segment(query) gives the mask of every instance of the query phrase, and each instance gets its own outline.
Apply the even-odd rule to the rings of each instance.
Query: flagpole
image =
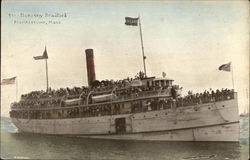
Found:
[[[232,70],[231,74],[232,72],[232,80],[233,90],[234,88],[234,81],[233,68],[233,64],[231,62],[232,68],[231,66]]]
[[[16,76],[16,103],[18,100],[18,80]]]
[[[47,58],[45,59],[46,65],[46,80],[47,92],[49,91],[48,80],[48,71]]]
[[[140,34],[141,44],[142,50],[143,60],[144,72],[146,77],[146,71],[145,60],[146,58],[144,54],[144,48],[143,43],[142,32],[141,25],[140,14],[139,17],[139,26]]]

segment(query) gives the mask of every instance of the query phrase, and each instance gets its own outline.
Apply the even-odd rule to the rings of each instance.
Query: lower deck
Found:
[[[151,140],[155,136],[159,138],[159,140],[164,140],[158,133],[164,133],[163,137],[166,137],[165,133],[173,136],[177,133],[184,136],[187,132],[190,138],[190,133],[198,134],[201,130],[203,134],[212,137],[216,136],[221,138],[222,141],[235,141],[238,137],[239,133],[238,132],[239,120],[237,102],[235,99],[213,103],[185,107],[173,108],[136,113],[90,117],[59,119],[24,119],[12,118],[13,123],[15,124],[20,131],[24,132],[48,134],[63,135],[81,135],[98,137],[101,135],[106,135],[101,138],[109,138],[113,139],[121,137],[140,137],[142,140],[150,135],[148,139]],[[224,139],[225,135],[229,135],[232,134],[229,139]],[[188,141],[193,139],[187,138],[183,139]],[[213,140],[213,138],[209,138],[209,142]],[[167,141],[172,139],[166,138]],[[213,141],[218,141],[217,138]],[[173,140],[179,140],[177,139],[173,138]],[[179,138],[180,141],[183,138]]]

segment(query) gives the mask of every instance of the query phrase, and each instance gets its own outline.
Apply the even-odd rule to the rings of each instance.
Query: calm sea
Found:
[[[241,128],[240,135],[241,133],[240,143],[231,143],[185,142],[165,142],[143,141],[109,140],[102,140],[73,137],[43,135],[31,134],[17,133],[9,118],[3,117],[1,119],[1,158],[4,159],[68,159],[105,160],[172,160],[243,160],[247,160],[249,156],[249,117],[241,117],[240,122]]]

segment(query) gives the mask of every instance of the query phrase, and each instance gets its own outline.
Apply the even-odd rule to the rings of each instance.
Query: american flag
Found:
[[[1,85],[4,85],[15,84],[16,77],[11,77],[13,78],[4,79],[2,80]]]

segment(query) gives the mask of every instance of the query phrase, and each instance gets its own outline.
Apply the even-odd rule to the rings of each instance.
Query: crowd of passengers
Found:
[[[124,104],[113,104],[111,108],[111,104],[102,105],[86,107],[65,108],[54,110],[33,110],[29,111],[19,110],[17,111],[13,110],[9,113],[11,117],[28,119],[28,118],[33,119],[46,119],[67,118],[88,117],[102,116],[109,115],[125,114],[134,113],[144,112],[146,111],[161,110],[171,108],[171,102],[169,99],[168,101],[153,99],[155,100],[148,100],[144,106],[139,102],[131,102],[131,106],[126,108]]]
[[[80,107],[65,109],[61,109],[55,116],[54,110],[46,111],[30,111],[29,114],[29,118],[66,118],[85,117],[100,116],[116,114],[132,113],[136,113],[148,111],[168,109],[173,107],[173,99],[163,100],[154,99],[152,100],[148,100],[144,106],[139,102],[132,102],[131,107],[126,109],[123,104],[113,104],[113,106],[111,109],[111,104],[101,105],[86,107]],[[223,89],[221,90],[215,90],[217,91],[210,90],[210,92],[205,90],[203,93],[199,93],[193,94],[192,91],[189,91],[187,96],[183,97],[177,97],[175,103],[176,101],[176,107],[179,107],[193,105],[218,101],[225,100],[234,99],[234,91],[227,89]],[[27,118],[28,112],[26,111],[11,111],[11,117],[22,118]]]
[[[177,107],[180,106],[186,106],[190,105],[201,104],[206,103],[219,101],[233,99],[234,97],[234,91],[233,89],[229,90],[230,89],[223,89],[223,88],[220,90],[218,89],[215,91],[211,89],[210,88],[210,92],[206,90],[203,93],[199,93],[193,94],[192,91],[188,91],[188,95],[183,97],[180,97],[176,99],[176,103]]]
[[[143,95],[147,95],[147,91],[153,91],[166,90],[167,86],[162,87],[159,85],[149,87],[145,86],[129,87],[133,80],[141,79],[145,78],[144,73],[140,71],[134,78],[128,78],[121,80],[115,81],[111,80],[107,80],[99,81],[97,80],[92,83],[91,87],[85,87],[61,88],[56,90],[51,88],[47,91],[33,91],[27,94],[21,95],[21,101],[17,103],[13,103],[11,107],[29,108],[44,107],[48,107],[65,106],[63,102],[65,97],[72,98],[77,98],[81,95],[82,98],[86,97],[90,91],[99,92],[111,92],[115,87],[120,89],[115,91],[116,96],[123,98],[131,98],[137,97]],[[225,100],[229,98],[233,98],[233,90],[223,89],[214,91],[210,89],[210,92],[205,90],[203,93],[199,93],[193,94],[190,90],[187,96],[183,97],[177,97],[176,93],[172,93],[173,97],[178,99],[176,100],[177,106],[185,106],[195,104],[206,103],[210,102],[215,101]],[[183,89],[178,86],[173,86],[174,89]]]
[[[211,88],[210,91],[205,90],[203,93],[199,93],[193,94],[192,91],[189,91],[187,96],[181,97],[173,94],[177,94],[176,93],[172,93],[173,97],[176,99],[176,106],[179,107],[193,105],[206,103],[224,100],[234,99],[234,90],[225,89],[213,91]],[[140,107],[140,105],[132,105],[132,113],[137,112],[142,110],[144,111],[148,110],[152,110],[165,109],[171,107],[172,103],[172,101],[171,100],[165,101],[160,100],[162,101],[153,101],[147,102],[148,107],[146,110]],[[52,101],[36,101],[38,100],[30,101],[22,101],[15,105],[22,106],[23,106],[31,108],[35,108],[39,106],[40,104],[40,107],[56,107],[60,106],[61,100],[60,98],[56,99],[52,99]],[[89,113],[89,115],[95,115],[101,113],[103,114],[110,113],[109,108],[108,106],[103,108],[99,108],[98,106],[91,106],[93,107],[86,110],[86,113]],[[120,113],[120,109],[118,105],[114,105],[114,112],[119,114]],[[65,105],[61,105],[62,107]],[[178,89],[178,86],[174,86],[177,87]]]
[[[62,101],[61,98],[52,98],[54,99],[46,100],[39,100],[35,99],[27,101],[25,100],[23,100],[17,103],[13,103],[13,105],[12,103],[13,107],[26,108],[40,108],[38,107],[42,108],[41,107],[43,108],[48,106],[52,107],[56,107],[60,106]]]
[[[225,100],[234,99],[234,91],[227,89],[223,89],[221,90],[215,90],[217,91],[210,90],[210,92],[205,90],[203,93],[199,93],[193,94],[192,91],[189,91],[187,96],[183,97],[176,97],[176,100],[170,99],[160,100],[156,98],[146,101],[145,105],[138,101],[131,102],[131,106],[127,107],[123,104],[113,104],[111,108],[111,104],[99,105],[92,106],[86,107],[62,108],[62,109],[42,111],[43,110],[23,111],[16,111],[14,110],[10,112],[10,116],[18,118],[43,119],[69,118],[86,117],[102,116],[109,115],[126,114],[133,113],[137,113],[149,111],[169,109],[174,107],[174,102],[176,102],[176,107],[179,107],[193,105],[218,101]]]
[[[115,87],[120,88],[124,88],[128,86],[132,81],[137,79],[141,79],[145,77],[143,73],[144,72],[138,72],[140,73],[136,75],[134,79],[129,77],[125,79],[121,80],[113,81],[115,80],[107,80],[97,81],[99,80],[94,81],[91,85],[91,87],[87,87],[83,86],[82,87],[64,88],[57,89],[57,90],[49,88],[49,90],[47,91],[42,91],[44,90],[38,91],[33,91],[27,94],[25,94],[21,95],[21,99],[24,100],[28,100],[44,98],[58,97],[62,97],[66,95],[69,96],[78,96],[83,93],[84,94],[86,94],[90,92],[91,91],[98,92],[105,91],[109,91],[115,88]]]
[[[129,87],[132,81],[134,80],[141,79],[145,78],[144,74],[141,70],[135,77],[136,78],[128,78],[121,80],[113,81],[115,80],[107,80],[99,81],[97,80],[92,83],[91,87],[87,87],[83,86],[82,87],[64,88],[57,89],[57,90],[49,88],[49,90],[47,91],[33,91],[27,94],[25,94],[21,95],[21,101],[18,103],[13,103],[13,107],[26,107],[30,108],[35,107],[56,106],[60,106],[62,99],[66,96],[69,98],[78,98],[81,94],[81,97],[87,97],[87,96],[90,91],[99,92],[110,92],[115,88],[124,89],[117,92],[116,93],[117,96],[124,96],[131,95],[135,94],[135,96],[139,95],[139,92],[143,91],[147,91],[156,90],[160,88],[156,86],[154,87]]]

